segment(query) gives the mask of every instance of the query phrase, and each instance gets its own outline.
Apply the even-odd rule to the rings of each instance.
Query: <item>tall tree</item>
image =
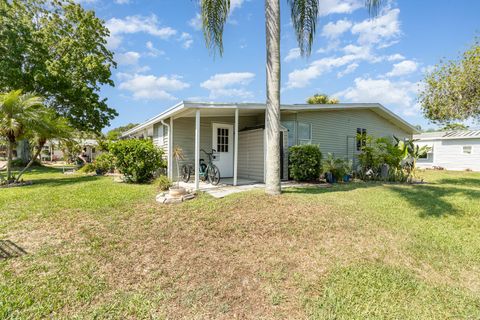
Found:
[[[41,123],[45,109],[42,109],[43,105],[43,99],[37,96],[30,94],[23,94],[19,89],[5,94],[0,94],[0,136],[7,141],[7,166],[6,170],[7,178],[7,182],[11,182],[13,179],[13,175],[11,170],[12,164],[13,150],[18,140],[23,138],[27,133],[29,128],[36,127]]]
[[[338,104],[339,102],[340,101],[336,98],[330,97],[326,94],[314,94],[314,95],[308,98],[307,101],[308,104]]]
[[[106,133],[105,138],[108,140],[116,140],[120,139],[121,135],[125,132],[137,126],[138,124],[133,123],[129,123],[129,124],[112,129]]]
[[[45,98],[45,104],[67,118],[77,129],[99,131],[104,127],[117,115],[116,111],[107,105],[107,101],[99,96],[100,86],[105,85],[115,85],[111,79],[111,68],[116,66],[112,53],[106,47],[109,32],[103,21],[95,16],[94,12],[85,10],[72,0],[1,0],[0,5],[0,64],[0,92],[21,89],[25,92],[35,92]]]
[[[265,116],[266,136],[266,158],[265,162],[266,174],[265,180],[266,184],[265,190],[267,194],[275,195],[281,193],[280,174],[280,86],[281,82],[280,75],[280,34],[281,30],[280,11],[280,0],[265,0],[266,49],[266,112]],[[316,30],[320,0],[286,0],[290,8],[290,13],[297,40],[302,56],[310,56]],[[223,32],[230,10],[230,0],[199,0],[201,11],[203,29],[206,45],[215,53],[218,49],[219,55],[223,55]],[[376,15],[383,0],[364,0],[371,15]]]
[[[464,52],[460,59],[443,62],[435,66],[434,70],[426,75],[424,82],[424,86],[419,96],[419,101],[422,107],[424,115],[433,122],[440,123],[471,119],[480,119],[480,38],[476,38],[471,48]]]

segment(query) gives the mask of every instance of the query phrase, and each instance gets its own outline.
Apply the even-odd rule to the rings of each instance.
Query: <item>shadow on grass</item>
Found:
[[[371,187],[381,186],[383,184],[376,182],[351,182],[353,183],[339,184],[335,184],[331,187],[294,187],[282,189],[282,192],[286,194],[321,194],[331,192],[343,192]]]
[[[476,190],[453,187],[448,187],[436,185],[417,185],[401,187],[393,185],[388,188],[405,199],[419,210],[421,217],[441,217],[447,215],[462,215],[463,213],[456,208],[454,204],[448,201],[445,197],[460,196],[464,196],[474,200],[480,199],[480,190]]]
[[[21,256],[27,254],[27,252],[16,244],[9,240],[0,240],[0,260],[4,260]]]
[[[32,183],[34,183],[30,186],[53,186],[51,187],[59,186],[63,186],[70,185],[78,183],[92,182],[97,180],[101,178],[101,176],[80,176],[76,175],[74,176],[70,176],[67,178],[54,178],[36,179],[32,179]]]
[[[440,180],[435,183],[438,184],[442,184],[459,185],[467,187],[475,187],[480,188],[480,178],[477,179],[473,178],[462,178],[456,179],[450,178],[446,178]]]

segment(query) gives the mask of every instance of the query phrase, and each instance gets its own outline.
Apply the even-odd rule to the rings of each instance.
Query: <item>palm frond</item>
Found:
[[[318,0],[287,0],[291,10],[291,18],[302,57],[310,55],[315,35],[318,18],[318,13],[319,9]]]
[[[367,8],[369,12],[370,16],[375,17],[378,15],[383,4],[384,0],[365,0],[365,5]]]
[[[217,48],[221,57],[223,54],[223,35],[224,29],[230,10],[230,0],[200,0],[203,33],[207,47],[215,55]]]

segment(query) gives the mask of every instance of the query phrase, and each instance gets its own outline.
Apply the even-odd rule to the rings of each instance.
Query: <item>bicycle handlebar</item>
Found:
[[[210,153],[206,152],[204,149],[200,149],[200,151],[202,151],[207,155],[214,155],[212,154],[216,152],[216,150],[212,148],[211,150],[213,151]]]

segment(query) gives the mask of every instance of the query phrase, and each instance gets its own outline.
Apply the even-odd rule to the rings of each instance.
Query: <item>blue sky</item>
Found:
[[[412,123],[432,127],[423,116],[415,99],[423,73],[444,58],[454,58],[472,43],[475,35],[480,35],[480,1],[467,0],[449,1],[428,0],[416,1],[387,1],[378,19],[370,20],[361,0],[325,0],[321,2],[319,26],[311,56],[307,58],[299,57],[286,1],[282,1],[282,103],[303,103],[307,97],[317,92],[332,95],[344,102],[379,102]],[[181,100],[221,101],[232,102],[265,101],[265,57],[264,0],[232,0],[232,11],[224,35],[224,57],[213,57],[206,49],[198,18],[199,9],[196,0],[174,0],[152,1],[130,0],[80,0],[86,8],[92,9],[104,20],[111,31],[109,46],[115,53],[118,68],[114,72],[115,88],[104,88],[102,93],[120,114],[112,123],[112,127],[132,122],[141,122],[157,114]]]

